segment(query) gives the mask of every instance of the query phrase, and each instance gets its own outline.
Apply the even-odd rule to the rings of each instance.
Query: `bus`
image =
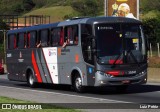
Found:
[[[113,86],[119,91],[125,91],[129,85],[136,84],[145,84],[147,81],[147,48],[146,39],[144,35],[141,21],[134,19],[122,17],[87,17],[85,18],[75,18],[61,22],[33,26],[20,29],[12,30],[8,31],[7,35],[6,52],[6,59],[8,74],[8,79],[15,81],[22,81],[27,82],[30,87],[34,87],[40,83],[55,84],[59,84],[70,85],[74,87],[75,91],[79,92],[83,92],[87,86],[99,87],[104,86]]]

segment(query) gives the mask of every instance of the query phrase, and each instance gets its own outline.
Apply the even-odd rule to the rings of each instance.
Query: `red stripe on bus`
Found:
[[[36,62],[35,55],[34,57],[34,52],[32,50],[32,62],[34,70],[36,74],[37,79],[39,83],[42,83],[42,79],[40,75],[40,74],[37,63]]]

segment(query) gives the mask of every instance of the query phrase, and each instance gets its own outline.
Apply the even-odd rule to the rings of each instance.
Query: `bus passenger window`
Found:
[[[27,33],[27,47],[30,48],[30,33]]]
[[[68,27],[67,30],[67,36],[66,37],[68,38],[66,38],[68,42],[68,44],[73,44],[73,31],[72,27]]]
[[[23,49],[24,47],[24,33],[20,33],[18,36],[18,41],[19,39],[18,43],[18,47],[19,49]]]
[[[60,46],[63,46],[64,42],[64,29],[62,27],[60,33],[60,38],[59,42]]]
[[[51,35],[52,41],[51,39],[52,43],[51,41],[52,46],[56,46],[60,45],[60,41],[61,33],[61,29],[59,28],[55,28],[57,29],[53,29],[52,32],[52,37]]]
[[[18,45],[17,42],[18,44],[18,38],[15,34],[14,36],[14,49],[17,49]]]
[[[29,47],[31,48],[35,48],[36,46],[36,32],[34,31],[32,32],[30,32],[28,36],[30,37],[28,37],[29,39]]]
[[[14,49],[14,48],[15,42],[14,44],[15,40],[14,37],[15,39],[15,35],[13,34],[11,35],[9,35],[8,40],[8,49]]]
[[[65,42],[63,46],[64,48],[67,44],[68,45],[78,44],[78,25],[72,25],[74,26],[69,26],[65,28]]]
[[[65,34],[63,35],[65,35],[64,39],[64,43],[62,47],[65,47],[66,45],[73,44],[72,35],[72,30],[71,26],[69,26],[65,28]]]
[[[74,39],[74,44],[76,44],[77,46],[78,42],[78,36],[75,36]]]
[[[40,39],[38,40],[37,47],[47,47],[48,45],[49,35],[49,31],[47,30],[41,30],[40,33]]]
[[[24,33],[24,48],[27,48],[27,35],[28,34]]]
[[[74,44],[76,44],[77,46],[78,42],[78,26],[74,26],[73,29],[73,38]]]

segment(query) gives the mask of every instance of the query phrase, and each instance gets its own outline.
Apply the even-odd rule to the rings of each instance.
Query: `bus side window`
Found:
[[[49,36],[49,30],[45,29],[46,30],[41,30],[40,33],[40,39],[38,40],[37,47],[47,47],[48,46]]]
[[[56,29],[52,29],[51,33],[52,31],[52,35],[51,38],[52,38],[51,42],[52,46],[58,46],[59,44],[60,35],[60,31],[57,27]]]
[[[62,46],[64,42],[64,33],[63,28],[60,27],[58,28],[51,29],[51,46]]]
[[[24,37],[25,39],[24,34],[25,33],[21,33],[17,35],[19,36],[18,47],[19,49],[23,49],[24,47]]]
[[[51,46],[55,46],[56,45],[55,40],[56,31],[53,29],[51,31]]]
[[[65,39],[64,40],[67,45],[72,44],[73,44],[73,36],[72,38],[73,34],[72,28],[73,27],[69,26],[65,28]]]
[[[65,40],[64,38],[65,42],[65,45],[62,46],[70,45],[77,44],[78,44],[78,25],[75,25],[71,26],[67,26],[65,29]]]
[[[27,33],[27,47],[30,48],[30,35],[31,37],[30,33]]]
[[[63,46],[64,42],[64,30],[65,29],[61,28],[60,33],[60,38],[59,42],[60,46]]]
[[[17,47],[17,45],[18,39],[16,35],[14,35],[14,49],[18,48]]]
[[[36,31],[31,31],[33,32],[30,32],[28,36],[30,37],[28,37],[29,39],[29,47],[31,48],[35,48],[36,46],[36,39],[37,41],[36,36]]]
[[[8,36],[8,49],[14,49],[14,39],[15,35],[13,34],[12,34]]]
[[[27,48],[27,35],[28,34],[24,33],[24,48]]]
[[[84,61],[88,63],[93,65],[94,63],[93,59],[94,61],[93,56],[94,58],[93,53],[91,53],[89,49],[90,45],[91,45],[89,39],[88,38],[91,34],[92,36],[92,26],[88,24],[82,24],[81,27],[81,42],[82,50]]]
[[[73,40],[75,45],[79,44],[78,43],[78,26],[77,25],[73,27]]]

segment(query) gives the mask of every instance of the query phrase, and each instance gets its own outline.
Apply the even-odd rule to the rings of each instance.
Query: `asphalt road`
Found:
[[[141,104],[145,104],[149,103],[149,104],[153,103],[159,105],[160,105],[160,83],[149,83],[145,85],[131,85],[125,93],[117,93],[115,89],[110,87],[96,88],[88,88],[86,92],[82,94],[78,93],[75,92],[70,89],[70,86],[62,85],[55,85],[57,86],[49,85],[41,85],[40,84],[38,88],[29,88],[26,83],[22,82],[18,82],[10,81],[8,80],[6,75],[0,75],[0,96],[5,96],[14,98],[19,99],[32,101],[42,103],[115,103],[116,105],[117,106],[121,104],[128,103]],[[157,110],[153,112],[155,112],[159,110],[155,109]]]

